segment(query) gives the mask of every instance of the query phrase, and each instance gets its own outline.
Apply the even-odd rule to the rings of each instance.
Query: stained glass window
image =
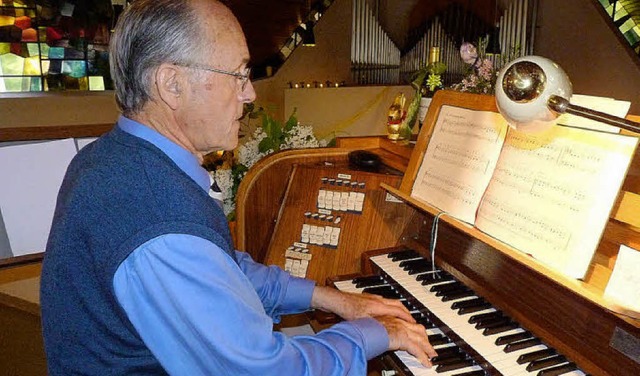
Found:
[[[111,28],[116,15],[120,6],[115,4],[125,2],[106,0],[83,1],[67,0],[0,0],[0,92],[60,91],[65,90],[105,90],[112,89],[108,61],[108,46]]]

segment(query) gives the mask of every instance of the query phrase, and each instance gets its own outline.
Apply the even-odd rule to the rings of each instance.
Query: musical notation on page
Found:
[[[489,111],[471,110],[444,105],[441,109],[412,188],[411,196],[427,203],[455,218],[473,225],[478,229],[570,277],[583,278],[594,254],[632,157],[638,141],[633,137],[577,128],[555,126],[545,132],[530,135],[510,128],[499,114]]]
[[[550,132],[537,135],[526,134],[513,130],[509,131],[494,173],[479,207],[475,224],[478,229],[526,253],[569,276],[581,278],[585,275],[624,177],[637,142],[635,138],[586,130],[555,126]]]
[[[432,134],[431,139],[414,184],[411,195],[416,198],[427,202],[457,218],[469,223],[474,223],[476,209],[492,174],[500,152],[508,126],[502,117],[496,113],[476,111],[450,106],[443,106]]]

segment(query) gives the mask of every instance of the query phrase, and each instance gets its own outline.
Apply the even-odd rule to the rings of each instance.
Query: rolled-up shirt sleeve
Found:
[[[219,374],[248,375],[281,375],[285,364],[288,375],[361,375],[366,373],[366,361],[386,350],[388,346],[388,336],[383,326],[371,318],[340,323],[315,335],[289,337],[272,329],[274,320],[281,314],[304,311],[309,308],[314,286],[313,282],[291,276],[279,268],[255,263],[246,253],[238,252],[238,264],[216,245],[202,238],[181,234],[167,234],[149,241],[133,251],[119,267],[114,276],[114,292],[125,313],[145,343],[170,375],[204,375]]]

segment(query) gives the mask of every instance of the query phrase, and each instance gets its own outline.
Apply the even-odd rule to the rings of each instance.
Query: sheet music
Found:
[[[2,179],[0,186],[0,206],[7,235],[13,256],[44,251],[55,207],[57,194],[67,167],[76,152],[76,148],[73,138],[64,140],[14,145],[0,145],[0,175]]]
[[[618,304],[624,307],[640,313],[640,251],[631,248],[621,244],[614,268],[608,283],[604,292],[604,296],[614,301]]]
[[[555,127],[543,134],[526,134],[513,130],[509,131],[493,177],[478,211],[476,227],[488,234],[532,256],[546,264],[571,277],[583,278],[588,268],[618,193],[637,143],[637,138],[566,127]]]
[[[627,114],[630,108],[631,102],[618,100],[611,98],[575,94],[570,98],[570,103],[579,106],[591,109],[624,118]],[[565,113],[558,117],[555,123],[569,126],[604,131],[612,133],[619,133],[621,129],[600,122],[575,115]]]
[[[411,196],[424,201],[457,218],[468,223],[474,223],[476,210],[493,172],[508,128],[506,121],[497,113],[486,111],[478,111],[448,106],[442,106],[441,110],[424,157],[413,186]]]

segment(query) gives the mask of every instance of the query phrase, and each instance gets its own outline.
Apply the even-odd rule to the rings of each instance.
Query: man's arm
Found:
[[[260,295],[266,307],[271,307],[270,314],[275,317],[280,313],[291,313],[297,310],[306,310],[309,305],[313,308],[336,314],[346,320],[353,320],[363,318],[374,318],[384,326],[389,336],[390,344],[389,350],[405,350],[415,356],[424,366],[431,366],[430,358],[437,355],[428,341],[425,328],[417,324],[406,307],[397,300],[386,299],[376,295],[368,294],[357,294],[341,292],[333,288],[321,286],[315,286],[311,283],[304,283],[305,280],[293,277],[274,277],[282,273],[289,275],[281,269],[273,266],[268,267],[254,262],[249,255],[243,252],[236,252],[241,267],[247,275]],[[271,284],[264,281],[281,281],[281,287],[274,289]],[[267,302],[277,302],[283,303],[281,307],[273,306]],[[272,291],[280,292],[279,300],[275,298],[279,296]]]
[[[291,338],[272,330],[273,321],[266,313],[252,284],[232,259],[213,243],[193,236],[172,234],[153,239],[134,251],[119,267],[114,278],[114,291],[127,316],[146,345],[170,374],[208,375],[213,374],[251,374],[270,375],[281,374],[282,365],[286,364],[289,375],[361,375],[366,373],[366,360],[387,350],[389,343],[384,326],[374,319],[363,319],[341,323],[314,336],[300,336]]]

